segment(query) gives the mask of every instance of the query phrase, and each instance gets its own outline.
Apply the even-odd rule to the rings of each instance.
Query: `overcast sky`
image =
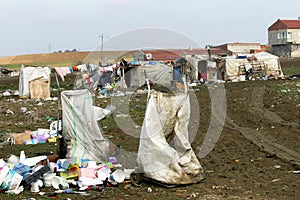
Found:
[[[60,50],[73,49],[84,51],[99,49],[101,42],[101,34],[103,34],[103,50],[116,49],[131,49],[141,47],[175,48],[204,47],[208,44],[215,45],[231,42],[258,42],[267,45],[267,28],[278,19],[297,19],[300,14],[300,0],[292,0],[279,1],[271,0],[253,0],[249,1],[233,0],[156,0],[0,0],[0,56],[52,52]],[[158,43],[165,43],[159,47]],[[154,39],[158,37],[160,40]]]

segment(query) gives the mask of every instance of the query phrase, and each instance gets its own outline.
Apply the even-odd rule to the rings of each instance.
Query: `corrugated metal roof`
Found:
[[[284,20],[278,19],[277,21],[268,28],[268,31],[278,30],[285,29],[300,29],[300,20]]]

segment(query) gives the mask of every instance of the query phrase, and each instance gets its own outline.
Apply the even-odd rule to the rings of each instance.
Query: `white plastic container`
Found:
[[[51,187],[52,185],[52,178],[56,176],[56,174],[54,173],[48,173],[43,176],[44,184],[45,187]]]
[[[119,183],[122,183],[125,179],[125,175],[123,171],[119,169],[115,170],[111,175],[110,178],[115,181]]]
[[[51,181],[53,188],[58,189],[65,189],[69,188],[69,184],[67,182],[65,178],[57,176],[54,176]]]

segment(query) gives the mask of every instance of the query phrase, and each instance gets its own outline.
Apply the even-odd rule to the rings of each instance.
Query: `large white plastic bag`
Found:
[[[91,93],[87,89],[81,90],[63,91],[61,96],[62,98],[63,120],[63,135],[68,142],[67,157],[77,157],[81,159],[87,159],[104,162],[108,161],[109,153],[109,140],[105,138],[102,134],[100,129],[97,123],[97,119],[95,113],[93,105],[93,101]]]
[[[189,96],[185,94],[178,94],[175,96],[157,92],[151,95],[147,106],[146,115],[143,123],[137,159],[138,167],[143,172],[146,177],[168,184],[187,184],[199,182],[204,179],[203,174],[203,169],[192,149],[188,139],[188,126],[190,118],[190,107]]]

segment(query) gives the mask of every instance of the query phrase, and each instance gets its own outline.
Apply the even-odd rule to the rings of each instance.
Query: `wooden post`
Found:
[[[122,75],[123,73],[122,80],[122,87],[125,88],[125,70],[123,66],[122,68]]]

